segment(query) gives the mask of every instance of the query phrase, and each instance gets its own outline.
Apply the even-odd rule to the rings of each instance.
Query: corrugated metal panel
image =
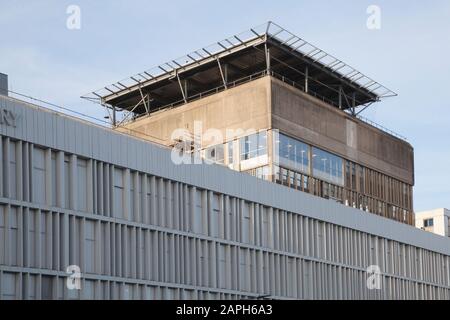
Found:
[[[5,284],[0,291],[0,299],[28,297],[77,298],[138,298],[151,297],[162,298],[199,297],[245,298],[266,294],[281,298],[347,299],[388,298],[450,298],[450,240],[400,223],[214,165],[192,165],[176,166],[170,160],[170,151],[149,143],[74,119],[40,110],[8,98],[3,98],[6,108],[22,115],[16,128],[1,126],[0,156],[11,161],[2,161],[0,199],[0,283]],[[83,271],[83,288],[80,293],[67,290],[65,268],[69,263],[79,265]],[[367,266],[378,264],[382,273],[382,291],[374,291],[366,288]],[[81,207],[76,194],[90,189]],[[144,233],[143,250],[139,251],[138,229]],[[223,259],[228,271],[220,274],[215,271]],[[148,272],[137,272],[142,261],[151,267]],[[22,281],[26,284],[17,289],[8,285],[12,281]],[[44,170],[41,181],[33,170]],[[78,167],[79,161],[85,161],[86,169]],[[292,270],[298,270],[298,280],[294,278]],[[137,192],[142,188],[150,193]],[[38,190],[42,193],[40,202]]]

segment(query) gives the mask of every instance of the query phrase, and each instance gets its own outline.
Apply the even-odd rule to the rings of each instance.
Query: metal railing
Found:
[[[102,127],[106,129],[112,129],[109,121],[89,115],[83,113],[78,111],[73,108],[66,107],[47,101],[17,92],[8,89],[8,95],[3,97],[24,102],[29,104],[33,107],[39,110],[40,109],[47,112],[52,112],[62,116],[71,117],[75,119],[75,120],[88,122],[91,125]],[[157,137],[152,136],[143,132],[127,128],[121,128],[122,132],[120,131],[115,131],[118,133],[127,135],[131,135],[139,139],[149,141],[149,139],[145,139],[140,136],[146,136],[157,143],[155,140],[163,141]],[[167,148],[165,145],[159,143],[157,144],[161,146]],[[129,133],[124,132],[125,130]]]
[[[105,127],[109,127],[110,122],[104,119],[97,118],[83,113],[75,110],[68,107],[64,107],[51,102],[40,99],[24,94],[14,91],[8,89],[8,95],[5,97],[25,102],[29,104],[38,109],[42,109],[46,111],[49,111],[66,116],[70,116],[87,121],[91,123]]]
[[[399,134],[371,120],[360,115],[357,115],[356,117],[367,124],[377,128],[378,129],[391,135],[402,140],[407,141],[407,139],[406,137]]]

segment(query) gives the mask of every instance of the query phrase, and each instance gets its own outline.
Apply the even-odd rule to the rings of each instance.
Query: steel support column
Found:
[[[355,115],[356,113],[356,95],[355,91],[352,95],[352,114]]]
[[[112,125],[115,126],[116,126],[116,110],[115,106],[112,106]]]
[[[267,46],[267,44],[266,42],[264,46],[265,53],[266,65],[266,69],[268,75],[270,72],[271,67],[270,58],[270,51]]]
[[[217,61],[220,73],[224,86],[225,89],[227,89],[227,81],[221,66],[220,60],[218,58]]]
[[[304,73],[305,77],[304,90],[307,94],[308,93],[309,75],[308,65],[307,67],[306,65],[305,70],[305,75]]]
[[[187,103],[187,99],[185,91],[185,87],[184,89],[183,86],[178,74],[176,75],[179,85],[183,98],[184,102]]]

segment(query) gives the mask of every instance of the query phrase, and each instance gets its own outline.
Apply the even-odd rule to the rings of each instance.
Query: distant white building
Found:
[[[415,220],[416,227],[428,231],[435,233],[440,235],[450,237],[450,226],[449,222],[450,216],[450,210],[443,208],[431,210],[419,212],[415,214],[416,219]]]

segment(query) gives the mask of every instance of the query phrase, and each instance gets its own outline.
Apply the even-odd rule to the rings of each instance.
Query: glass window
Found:
[[[261,179],[267,180],[269,173],[269,167],[267,166],[262,166],[264,167],[260,167],[256,168],[256,177],[260,178]]]
[[[293,171],[289,171],[289,184],[291,187],[295,187],[295,173]]]
[[[241,156],[241,160],[245,160],[253,158],[259,156],[267,154],[267,137],[266,130],[262,132],[257,133],[241,138],[240,140]]]
[[[233,141],[229,141],[227,144],[228,150],[228,163],[229,165],[233,164]]]
[[[329,183],[323,182],[322,185],[322,196],[326,198],[330,197],[329,196]]]
[[[275,182],[281,184],[280,168],[278,166],[274,166],[274,171],[273,175],[274,173]]]
[[[222,143],[221,145],[217,145],[215,149],[216,151],[216,163],[219,163],[223,164],[224,162],[224,146]]]
[[[296,185],[298,190],[301,190],[302,188],[302,183],[301,179],[302,175],[298,173],[296,175]]]
[[[404,206],[409,208],[408,199],[408,188],[406,184],[404,183],[402,183],[403,187],[403,192],[402,196],[403,198],[403,204]]]
[[[432,227],[434,224],[433,218],[429,218],[431,219],[425,219],[424,222],[424,227]]]
[[[336,184],[343,185],[343,171],[342,173],[343,162],[342,158],[325,151],[318,148],[313,147],[313,176],[322,179],[327,180]]]
[[[450,238],[450,225],[449,223],[448,230],[448,235]]]
[[[337,187],[335,185],[331,184],[329,186],[329,196],[332,198],[336,198],[336,189]]]
[[[303,176],[303,187],[304,191],[308,192],[309,190],[309,177],[307,176]]]
[[[281,172],[282,182],[283,185],[288,185],[288,170],[287,170],[283,168],[281,168]]]
[[[223,164],[224,162],[224,146],[223,144],[219,144],[221,145],[212,146],[205,149],[205,159],[206,159],[212,162]]]
[[[279,140],[275,141],[278,145],[276,149],[277,149],[279,154],[280,164],[284,165],[299,171],[307,173],[309,172],[309,146],[302,142],[279,133]]]
[[[352,182],[352,189],[355,190],[356,190],[356,167],[355,163],[351,163],[351,174],[352,180],[351,178]]]
[[[359,171],[359,180],[360,184],[359,189],[360,187],[359,191],[363,193],[364,191],[364,168],[362,166],[358,165]]]
[[[204,152],[204,156],[206,160],[211,160],[209,161],[214,162],[215,158],[215,146],[211,146],[211,147],[206,148]]]
[[[345,181],[346,187],[350,188],[351,187],[350,172],[350,163],[347,159],[345,162]]]
[[[383,206],[381,201],[377,201],[378,205],[378,211],[381,216],[383,213]]]

